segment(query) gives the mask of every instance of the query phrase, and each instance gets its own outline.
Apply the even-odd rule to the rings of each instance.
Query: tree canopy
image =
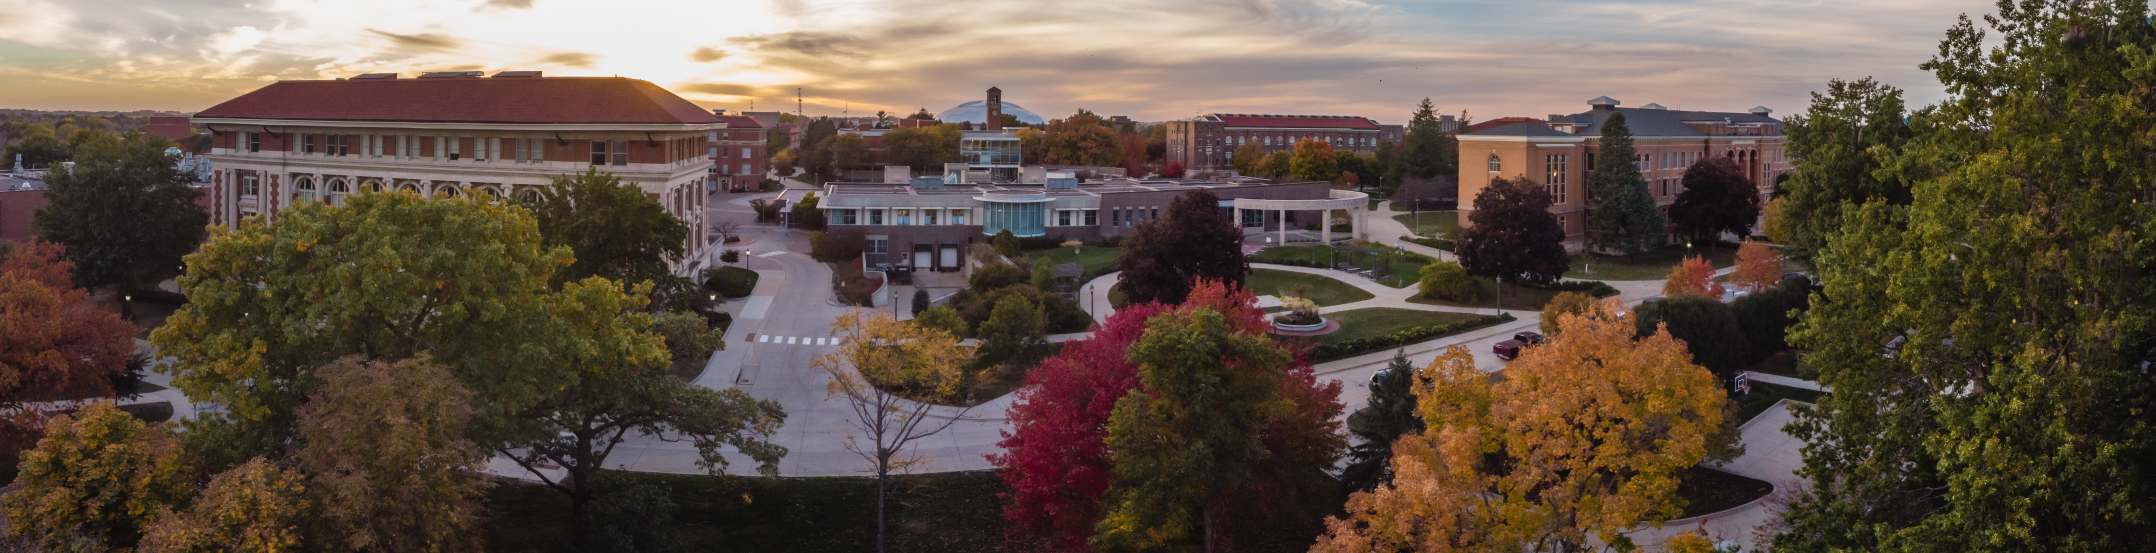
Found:
[[[623,182],[615,175],[592,168],[578,175],[554,177],[552,185],[543,188],[540,201],[527,207],[535,215],[544,247],[568,247],[574,256],[574,262],[553,274],[555,284],[597,276],[625,284],[658,279],[671,274],[669,261],[683,257],[690,232],[688,225],[633,183]]]
[[[1407,126],[1403,147],[1389,168],[1394,172],[1389,174],[1385,185],[1388,189],[1398,185],[1403,177],[1414,177],[1424,179],[1458,175],[1458,143],[1456,138],[1444,132],[1442,125],[1429,98],[1424,98],[1413,113]]]
[[[907,166],[916,171],[941,171],[943,164],[958,162],[960,133],[956,124],[940,124],[930,127],[898,128],[885,132],[880,140],[884,164]]]
[[[1110,167],[1121,167],[1124,157],[1117,132],[1106,124],[1104,119],[1089,112],[1082,110],[1069,117],[1050,121],[1045,129],[1043,158],[1036,161],[1029,157],[1028,162],[1055,165],[1072,165]]]
[[[1842,228],[1844,211],[1852,211],[1861,204],[1876,200],[1895,205],[1907,205],[1913,201],[1911,186],[1899,173],[1881,171],[1898,150],[1914,136],[1900,90],[1867,77],[1858,81],[1830,80],[1825,93],[1813,92],[1807,112],[1788,117],[1784,123],[1788,158],[1798,160],[1788,180],[1777,187],[1786,194],[1786,204],[1776,219],[1786,236],[1792,259],[1812,266],[1816,254]]]
[[[1126,238],[1114,266],[1121,273],[1120,287],[1127,303],[1181,303],[1200,279],[1212,279],[1241,287],[1249,271],[1248,263],[1242,250],[1242,230],[1220,213],[1218,196],[1203,189],[1183,193],[1173,199],[1161,219],[1140,223],[1135,233]]]
[[[1416,415],[1419,411],[1413,384],[1418,372],[1401,350],[1387,365],[1373,376],[1369,385],[1370,395],[1367,405],[1351,414],[1345,428],[1362,442],[1351,447],[1349,453],[1350,462],[1341,474],[1341,485],[1351,490],[1368,491],[1392,480],[1393,443],[1401,437],[1424,429],[1422,420]]]
[[[33,213],[33,224],[40,238],[62,244],[74,265],[73,280],[85,289],[118,285],[123,293],[146,286],[177,273],[183,257],[201,244],[210,215],[197,202],[202,192],[189,187],[194,177],[175,168],[178,159],[164,152],[172,143],[151,135],[131,132],[123,138],[100,132],[85,131],[103,138],[86,137],[72,150],[77,160],[72,170],[57,168],[45,176],[47,205]]]
[[[1460,263],[1472,275],[1493,277],[1506,280],[1545,283],[1559,279],[1569,268],[1570,260],[1562,244],[1565,234],[1556,217],[1547,212],[1552,200],[1544,187],[1523,178],[1499,178],[1478,192],[1467,227],[1461,230],[1457,246]]]
[[[1254,141],[1245,141],[1235,149],[1231,155],[1231,164],[1236,173],[1243,176],[1255,176],[1260,174],[1260,165],[1264,163],[1268,155],[1264,146]]]
[[[1666,242],[1666,219],[1656,206],[1647,180],[1641,175],[1633,138],[1622,112],[1609,114],[1609,119],[1601,124],[1601,135],[1593,171],[1589,174],[1587,189],[1593,205],[1586,219],[1590,250],[1607,251],[1621,256],[1653,250]]]
[[[1338,159],[1329,143],[1306,138],[1296,143],[1293,148],[1294,153],[1290,163],[1290,172],[1297,180],[1330,182],[1339,177]]]
[[[1711,247],[1722,233],[1730,233],[1742,240],[1751,235],[1752,225],[1758,220],[1761,210],[1761,202],[1757,188],[1734,161],[1725,157],[1711,156],[1687,168],[1682,177],[1683,189],[1669,210],[1669,218],[1679,234]]]

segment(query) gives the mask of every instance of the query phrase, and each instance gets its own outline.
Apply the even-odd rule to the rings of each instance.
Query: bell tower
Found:
[[[986,119],[985,130],[1002,130],[1002,111],[1001,92],[999,88],[991,87],[988,91],[985,103]]]

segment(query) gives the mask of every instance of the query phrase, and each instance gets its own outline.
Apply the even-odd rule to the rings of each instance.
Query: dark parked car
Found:
[[[1499,342],[1493,346],[1493,352],[1501,359],[1509,361],[1515,359],[1525,347],[1542,343],[1545,339],[1541,334],[1534,332],[1518,332],[1512,339]]]

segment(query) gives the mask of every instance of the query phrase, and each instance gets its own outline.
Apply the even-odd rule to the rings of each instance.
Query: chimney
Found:
[[[985,104],[986,117],[985,130],[1002,130],[1001,90],[992,86],[987,92],[987,96]]]

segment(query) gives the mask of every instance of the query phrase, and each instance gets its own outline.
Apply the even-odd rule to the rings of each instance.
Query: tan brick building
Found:
[[[1637,164],[1650,186],[1650,192],[1665,215],[1681,189],[1681,177],[1686,168],[1713,155],[1736,161],[1759,188],[1763,202],[1774,193],[1776,178],[1793,167],[1783,153],[1786,141],[1781,122],[1768,116],[1772,111],[1758,106],[1746,112],[1671,111],[1653,103],[1639,108],[1620,108],[1618,100],[1602,97],[1589,101],[1590,111],[1571,115],[1551,115],[1546,121],[1526,120],[1459,134],[1461,225],[1467,226],[1473,199],[1494,177],[1526,178],[1548,187],[1553,200],[1552,211],[1566,230],[1565,247],[1576,251],[1585,245],[1585,217],[1590,208],[1586,192],[1587,178],[1597,163],[1612,161],[1598,158],[1601,127],[1613,114],[1622,113],[1634,137],[1637,159],[1613,161]]]

